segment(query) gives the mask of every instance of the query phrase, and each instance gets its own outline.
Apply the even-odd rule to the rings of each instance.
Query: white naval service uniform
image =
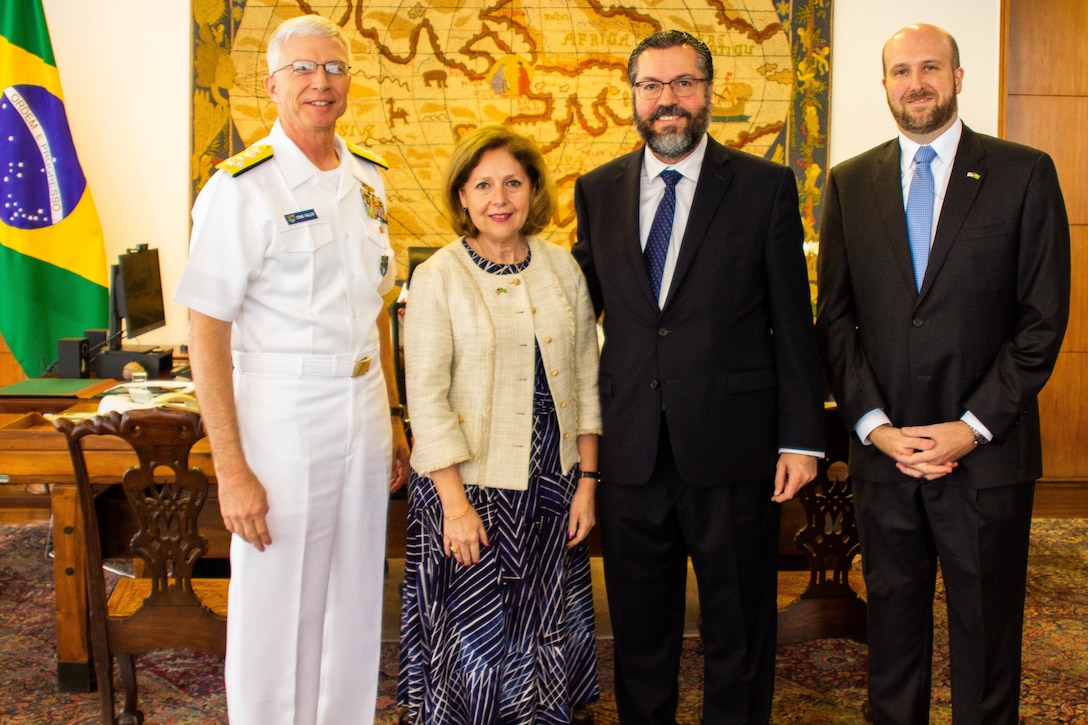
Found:
[[[229,717],[233,725],[368,723],[374,718],[378,674],[386,516],[391,455],[391,427],[375,322],[396,274],[386,221],[384,184],[377,167],[336,138],[341,164],[335,172],[319,172],[276,123],[268,137],[235,158],[234,176],[222,169],[210,179],[194,205],[190,256],[173,299],[213,318],[232,322],[235,397],[246,460],[266,489],[269,503],[268,524],[273,543],[263,553],[238,537],[233,537],[225,675]],[[245,153],[265,161],[246,162]]]

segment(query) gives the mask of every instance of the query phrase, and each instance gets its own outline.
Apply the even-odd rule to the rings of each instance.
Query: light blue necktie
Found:
[[[653,292],[655,298],[659,297],[661,283],[671,236],[676,201],[675,186],[682,177],[681,173],[672,169],[667,169],[658,174],[666,184],[665,192],[656,211],[651,227],[644,252],[644,256]]]
[[[930,251],[935,192],[933,175],[930,166],[937,153],[929,146],[920,146],[914,157],[915,167],[909,189],[906,210],[906,220],[916,286],[916,290],[920,290],[924,278]]]

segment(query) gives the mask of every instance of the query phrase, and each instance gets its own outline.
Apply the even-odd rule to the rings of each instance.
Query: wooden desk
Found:
[[[49,414],[62,412],[77,404],[85,402],[104,391],[116,385],[122,381],[86,379],[82,381],[84,387],[69,394],[30,395],[32,394],[0,395],[0,415],[21,415],[29,413]],[[23,381],[12,386],[24,385],[30,381]]]
[[[91,672],[88,639],[86,577],[82,549],[82,525],[71,461],[64,438],[41,414],[31,413],[0,429],[0,474],[6,474],[13,483],[50,483],[53,520],[53,536],[57,672],[60,692],[85,692],[91,689]],[[86,440],[86,457],[92,482],[105,485],[118,482],[123,471],[135,464],[135,456],[123,442],[113,437],[91,437]],[[201,513],[201,529],[208,540],[208,558],[226,558],[229,550],[229,535],[223,527],[214,486]],[[108,535],[119,536],[131,535],[136,529],[127,520],[127,504],[113,506],[106,500],[111,515]],[[212,462],[208,442],[204,438],[194,448],[189,464],[201,468],[214,482]],[[82,403],[68,409],[77,412],[93,412],[98,404]]]

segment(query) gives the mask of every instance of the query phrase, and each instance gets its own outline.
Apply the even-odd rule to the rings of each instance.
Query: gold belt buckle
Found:
[[[369,370],[371,359],[369,356],[360,360],[355,361],[353,370],[352,377],[358,377],[366,374]]]

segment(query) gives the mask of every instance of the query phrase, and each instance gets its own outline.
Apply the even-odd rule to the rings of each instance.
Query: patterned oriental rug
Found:
[[[1088,519],[1053,520],[1037,519],[1033,525],[1024,643],[1021,723],[1088,723]],[[45,555],[48,533],[46,525],[0,525],[0,724],[69,725],[98,722],[97,699],[93,693],[60,694],[56,692],[55,677],[51,562]],[[865,694],[865,646],[846,639],[827,639],[779,648],[773,724],[859,723]],[[142,706],[150,725],[212,724],[226,722],[221,659],[174,650],[137,659]],[[702,683],[700,640],[693,636],[685,640],[678,722],[684,725],[699,723]],[[950,722],[947,633],[943,605],[937,604],[932,722]],[[384,644],[377,724],[396,724],[394,701],[397,669],[397,644]],[[602,638],[598,643],[602,700],[593,706],[598,724],[618,723],[612,698],[611,641]],[[783,573],[780,602],[788,603],[806,586],[808,573]],[[851,580],[858,586],[859,571]]]

